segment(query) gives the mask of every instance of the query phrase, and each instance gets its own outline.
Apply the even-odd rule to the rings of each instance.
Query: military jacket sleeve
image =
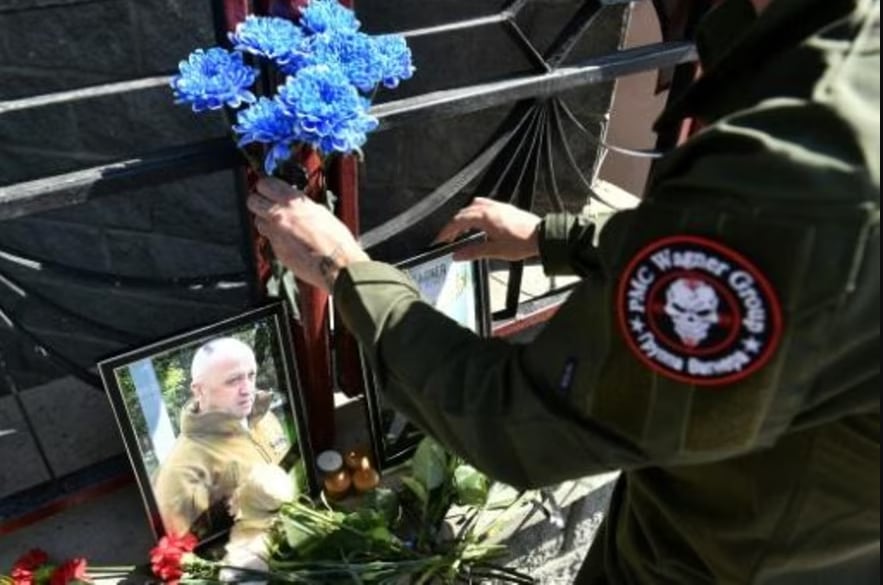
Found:
[[[164,525],[168,532],[178,534],[194,531],[194,522],[211,507],[211,496],[209,487],[210,471],[198,461],[182,461],[180,457],[175,457],[161,467],[154,483],[154,491]]]
[[[344,321],[361,342],[389,400],[424,429],[487,472],[514,485],[539,485],[610,469],[658,465],[685,465],[715,460],[767,446],[792,429],[879,405],[879,129],[875,149],[864,125],[879,127],[879,57],[877,52],[876,119],[849,119],[823,95],[761,100],[723,116],[664,161],[639,208],[619,213],[606,224],[597,248],[591,245],[593,227],[568,215],[548,217],[541,232],[542,259],[548,272],[573,271],[586,277],[533,341],[525,345],[477,337],[424,304],[407,276],[385,263],[356,263],[340,274],[333,293]],[[628,304],[629,280],[643,251],[658,243],[687,239],[735,254],[755,288],[718,265],[706,284],[720,301],[713,318],[738,332],[739,322],[775,328],[760,368],[745,377],[740,373],[759,364],[756,338],[735,333],[719,342],[748,361],[697,362],[701,367],[674,377],[650,365],[659,354],[634,331],[649,323],[622,317],[637,306]],[[668,306],[663,285],[652,300],[659,323],[680,310],[675,302]],[[668,360],[688,359],[696,340],[679,333],[685,354]],[[718,375],[716,368],[731,368],[714,386],[704,385],[702,376]],[[691,290],[691,278],[666,275],[669,290],[679,278]],[[730,315],[716,314],[726,305],[747,309]],[[869,81],[852,79],[859,92],[867,90]],[[874,108],[860,110],[873,118]]]

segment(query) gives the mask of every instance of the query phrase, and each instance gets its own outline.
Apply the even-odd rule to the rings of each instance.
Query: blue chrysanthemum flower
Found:
[[[270,59],[283,67],[298,61],[304,57],[304,33],[297,25],[285,19],[272,17],[265,17],[250,15],[242,22],[237,25],[235,32],[229,34],[229,38],[234,45],[234,49],[243,51]]]
[[[309,32],[316,34],[333,31],[341,33],[350,32],[355,32],[360,28],[360,23],[356,18],[354,12],[340,4],[337,0],[311,0],[308,6],[303,9],[300,22],[301,26]]]
[[[381,81],[384,69],[384,63],[373,38],[363,33],[333,33],[329,32],[314,36],[310,45],[311,51],[310,61],[314,64],[338,65],[352,84],[362,91],[369,92]]]
[[[237,146],[242,147],[256,142],[266,144],[268,148],[264,163],[265,172],[270,176],[279,163],[285,160],[290,156],[293,144],[300,140],[296,126],[296,120],[287,113],[278,100],[261,97],[257,102],[248,108],[240,111],[237,116],[237,124],[232,128],[240,137]]]
[[[279,89],[278,95],[283,107],[297,122],[298,133],[303,141],[325,153],[337,152],[348,153],[358,149],[366,140],[366,134],[378,126],[377,120],[368,114],[368,101],[361,96],[339,67],[318,65],[302,69],[296,77],[291,77]]]
[[[381,71],[380,75],[383,85],[388,88],[396,88],[400,81],[411,78],[415,70],[412,61],[412,54],[404,38],[400,35],[382,35],[373,39],[381,66]]]
[[[245,65],[241,53],[232,53],[216,46],[207,50],[197,49],[186,60],[179,63],[180,74],[173,77],[170,84],[174,92],[176,103],[190,103],[194,112],[219,109],[226,105],[236,109],[244,103],[254,103],[255,97],[249,89],[257,76],[257,71]]]

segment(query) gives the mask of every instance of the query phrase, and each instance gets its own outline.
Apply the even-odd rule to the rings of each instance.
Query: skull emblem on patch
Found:
[[[753,373],[771,358],[781,336],[782,320],[778,298],[763,274],[743,256],[717,242],[694,236],[677,236],[654,242],[636,255],[621,276],[616,308],[622,333],[633,353],[653,370],[676,380],[698,385],[719,385],[735,382]]]
[[[710,328],[718,323],[719,319],[718,312],[719,300],[714,288],[698,279],[678,278],[671,283],[666,292],[665,312],[671,320],[675,331],[685,345],[689,347],[696,347],[708,337]]]

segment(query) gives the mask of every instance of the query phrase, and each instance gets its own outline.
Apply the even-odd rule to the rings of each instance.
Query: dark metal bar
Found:
[[[601,13],[603,6],[598,0],[591,0],[584,3],[551,46],[546,56],[549,63],[554,67],[558,67],[570,54],[579,41]]]
[[[172,289],[188,289],[227,288],[245,282],[246,273],[238,272],[212,274],[199,276],[159,277],[122,275],[77,267],[72,267],[47,259],[40,259],[28,256],[8,246],[0,246],[0,272],[4,263],[23,269],[36,271],[54,278],[63,278],[73,282],[84,283],[95,285],[166,291]]]
[[[141,90],[169,85],[170,76],[165,75],[94,86],[12,100],[0,101],[0,115],[15,111],[35,108],[60,103],[64,103]]]
[[[590,60],[580,65],[557,69],[549,73],[429,93],[411,98],[383,103],[373,107],[371,111],[380,121],[380,128],[384,129],[418,121],[423,122],[429,119],[461,115],[520,100],[553,96],[560,93],[586,85],[610,81],[626,75],[694,61],[697,55],[692,43],[676,42],[672,43],[660,43],[622,51]]]
[[[569,67],[538,75],[432,93],[378,105],[371,109],[381,122],[381,129],[434,118],[453,116],[481,110],[510,102],[553,95],[584,85],[612,80],[619,76],[694,61],[695,49],[691,43],[678,42],[650,45],[595,59],[580,66]],[[230,139],[221,138],[201,143],[167,150],[148,158],[134,159],[0,188],[0,220],[16,217],[84,202],[93,198],[150,183],[165,183],[181,178],[229,168],[238,163],[237,153]]]
[[[527,4],[530,0],[513,0],[504,10],[504,14],[505,12],[510,18],[514,18]]]
[[[507,19],[506,23],[511,33],[533,63],[537,69],[546,72],[551,72],[553,68],[536,49],[536,48],[527,37],[514,19]]]
[[[400,34],[409,39],[430,35],[434,35],[448,32],[473,28],[504,22],[508,19],[509,15],[504,12],[497,14],[486,16],[429,27],[404,31]]]
[[[520,334],[550,319],[579,283],[574,283],[548,292],[540,296],[521,303],[517,315],[511,318],[495,313],[492,331],[493,337],[507,337]]]
[[[230,138],[219,138],[200,143],[163,150],[150,157],[133,159],[56,176],[44,178],[0,188],[0,221],[77,204],[122,191],[151,184],[161,184],[200,174],[205,174],[229,168],[238,163],[238,153]]]
[[[98,3],[99,2],[105,2],[108,0],[4,0],[4,4],[0,9],[0,14],[9,13],[22,12],[40,9],[64,6],[69,6]]]

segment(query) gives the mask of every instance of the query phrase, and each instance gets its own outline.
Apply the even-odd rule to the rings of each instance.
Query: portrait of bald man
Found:
[[[229,500],[241,480],[245,478],[253,465],[260,463],[279,464],[291,446],[282,424],[270,409],[272,392],[256,389],[257,364],[253,350],[245,343],[233,337],[222,337],[211,340],[198,348],[192,360],[190,370],[190,398],[181,410],[179,425],[180,431],[171,450],[158,469],[153,486],[163,524],[168,533],[179,534],[191,532],[203,538],[232,524],[228,509]]]

